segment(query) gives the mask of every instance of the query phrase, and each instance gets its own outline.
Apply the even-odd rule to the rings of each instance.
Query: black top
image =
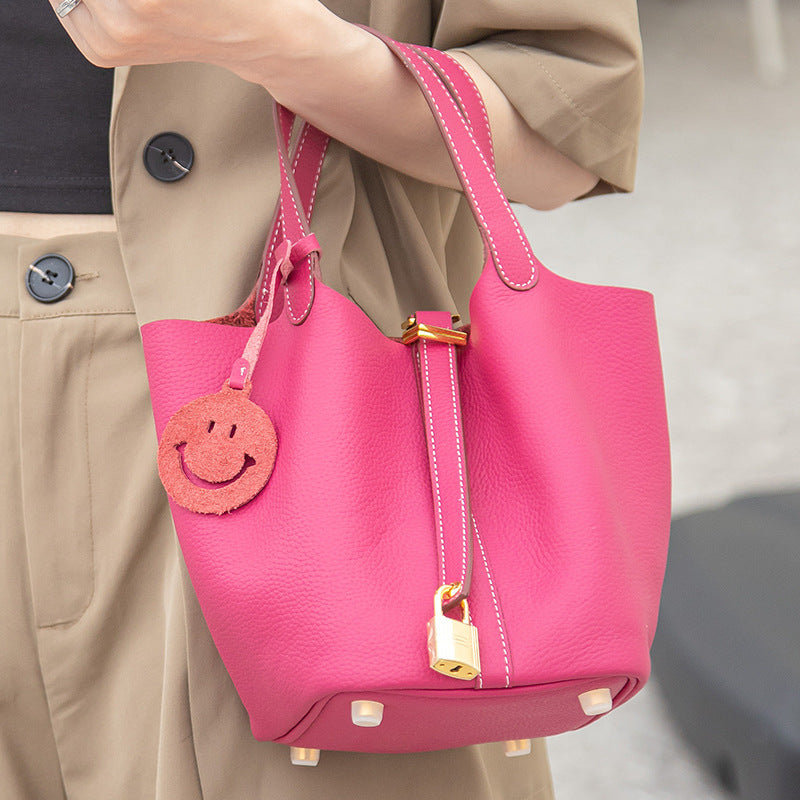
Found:
[[[86,60],[67,35],[47,0],[0,0],[0,211],[64,213],[111,213],[108,138],[113,76],[113,70],[95,67]]]

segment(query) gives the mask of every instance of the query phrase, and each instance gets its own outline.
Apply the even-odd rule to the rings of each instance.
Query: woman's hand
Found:
[[[84,0],[61,21],[64,28],[87,59],[99,67],[112,67],[126,65],[194,61],[223,65],[241,74],[247,72],[251,63],[258,61],[262,74],[266,63],[277,62],[313,27],[332,15],[316,0],[168,0]],[[49,0],[55,10],[61,0]]]

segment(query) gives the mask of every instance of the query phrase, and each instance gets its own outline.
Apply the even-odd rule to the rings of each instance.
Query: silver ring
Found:
[[[57,6],[56,11],[57,15],[62,18],[66,16],[78,6],[81,2],[81,0],[64,0]]]

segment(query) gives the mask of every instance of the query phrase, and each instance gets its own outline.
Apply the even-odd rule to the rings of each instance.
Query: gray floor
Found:
[[[582,281],[638,286],[655,293],[661,335],[673,447],[675,512],[716,504],[745,491],[800,485],[800,301],[800,2],[783,2],[782,15],[791,73],[780,86],[766,87],[755,77],[746,0],[639,0],[646,59],[647,98],[636,193],[589,200],[546,214],[519,210],[538,256],[551,270]],[[726,797],[683,745],[670,722],[658,686],[652,682],[635,700],[587,729],[551,739],[550,748],[558,800],[721,800]]]

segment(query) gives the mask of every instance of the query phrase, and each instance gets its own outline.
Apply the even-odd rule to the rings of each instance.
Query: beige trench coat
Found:
[[[122,254],[139,323],[166,317],[205,319],[229,313],[248,295],[256,277],[278,186],[270,100],[265,90],[216,67],[196,63],[117,68],[111,128],[112,189]],[[642,95],[642,66],[635,0],[329,0],[325,4],[345,19],[374,26],[396,39],[465,51],[492,77],[532,127],[564,153],[602,178],[594,193],[632,190]],[[189,708],[192,737],[163,730],[161,764],[191,763],[184,750],[193,746],[204,797],[213,800],[304,797],[360,798],[358,786],[378,787],[368,796],[406,798],[426,796],[480,799],[551,797],[543,748],[530,758],[506,759],[488,747],[414,757],[326,755],[317,770],[287,767],[285,750],[251,739],[246,715],[216,653],[185,574],[182,596],[173,601],[185,605]],[[358,304],[386,334],[397,335],[401,321],[416,308],[450,308],[466,318],[468,298],[481,266],[481,243],[461,193],[422,183],[369,160],[334,141],[324,166],[312,228],[321,242],[323,280]],[[196,162],[186,178],[171,184],[155,181],[142,166],[144,143],[162,131],[177,131],[192,141]]]

